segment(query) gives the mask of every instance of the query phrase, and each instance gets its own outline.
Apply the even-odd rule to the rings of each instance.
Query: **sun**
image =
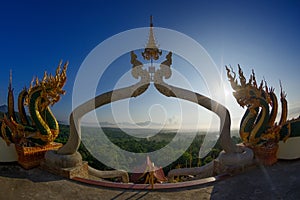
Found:
[[[228,97],[231,93],[232,92],[228,89],[224,87],[224,93],[225,97]]]
[[[228,98],[232,95],[232,91],[231,86],[230,88],[228,84],[224,84],[222,89],[224,90],[222,91],[225,97],[226,98]]]

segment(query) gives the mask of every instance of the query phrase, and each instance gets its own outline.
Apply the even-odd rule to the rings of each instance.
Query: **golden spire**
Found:
[[[153,18],[151,14],[150,19],[150,24],[149,37],[148,42],[144,51],[142,54],[143,58],[147,60],[157,60],[162,53],[158,48],[156,43],[153,31]]]
[[[148,42],[146,48],[158,49],[158,48],[155,41],[153,30],[153,19],[151,14],[150,19],[150,26],[149,37]]]

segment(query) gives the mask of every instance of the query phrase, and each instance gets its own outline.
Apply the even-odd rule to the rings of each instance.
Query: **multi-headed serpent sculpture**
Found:
[[[64,64],[63,68],[61,68],[62,63],[61,61],[57,68],[55,76],[45,73],[42,81],[36,78],[35,83],[33,79],[28,90],[25,88],[21,91],[18,97],[19,121],[16,118],[14,110],[14,102],[11,81],[9,86],[8,103],[8,117],[4,117],[3,121],[0,121],[1,127],[1,136],[6,142],[8,144],[12,143],[24,146],[39,146],[49,144],[55,140],[59,133],[59,128],[58,123],[51,111],[50,107],[59,101],[61,95],[66,92],[62,89],[66,82],[66,72],[68,63]],[[24,101],[28,107],[31,123],[27,118],[24,107]]]

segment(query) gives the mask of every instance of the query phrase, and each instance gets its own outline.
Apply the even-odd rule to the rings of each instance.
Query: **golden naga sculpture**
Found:
[[[282,88],[281,81],[280,83],[281,91],[280,96],[281,106],[282,108],[280,121],[276,123],[276,119],[278,112],[278,101],[273,88],[268,88],[266,81],[262,81],[258,86],[254,72],[253,70],[248,82],[244,76],[242,69],[238,65],[239,83],[236,77],[236,74],[233,69],[226,66],[227,74],[229,80],[234,91],[233,94],[240,106],[245,107],[245,105],[247,109],[240,123],[240,135],[244,143],[248,146],[259,146],[278,143],[280,140],[285,141],[289,138],[293,137],[300,136],[300,118],[287,121],[287,115],[288,109],[287,104],[286,95]]]
[[[55,140],[59,133],[59,127],[56,119],[49,108],[60,100],[60,96],[66,92],[62,89],[65,84],[67,79],[66,72],[68,64],[66,62],[61,70],[62,61],[57,68],[54,76],[45,72],[44,76],[42,80],[36,79],[32,81],[28,90],[25,88],[20,93],[18,99],[19,119],[18,123],[14,113],[14,108],[13,95],[11,87],[11,80],[10,82],[8,100],[8,106],[9,108],[8,117],[5,116],[1,124],[1,137],[5,140],[7,144],[14,143],[23,146],[36,146],[49,144]],[[24,105],[28,106],[31,124],[28,119],[25,112]]]

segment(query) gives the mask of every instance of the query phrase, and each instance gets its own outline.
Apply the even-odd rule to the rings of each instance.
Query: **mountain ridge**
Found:
[[[4,104],[0,106],[0,112],[4,113],[8,112],[8,106]]]

